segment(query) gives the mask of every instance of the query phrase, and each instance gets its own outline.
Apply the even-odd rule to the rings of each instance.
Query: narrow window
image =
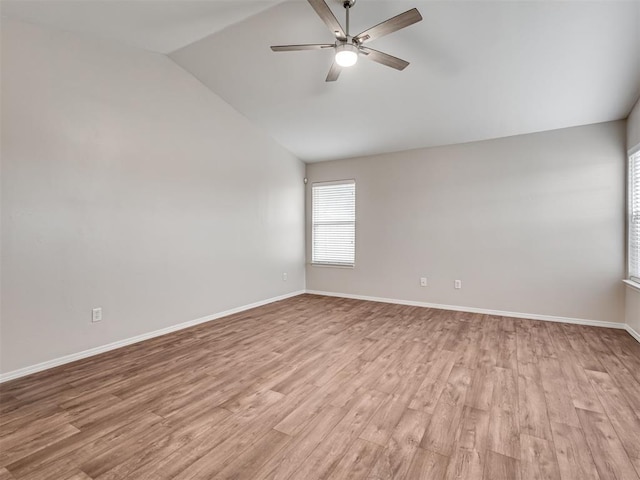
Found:
[[[629,157],[628,216],[628,261],[629,279],[636,282],[640,283],[640,150]]]
[[[322,265],[353,266],[355,261],[355,180],[315,183],[312,187],[312,263]]]

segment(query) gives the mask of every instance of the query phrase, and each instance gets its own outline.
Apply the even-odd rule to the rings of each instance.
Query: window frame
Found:
[[[628,151],[627,172],[627,199],[626,203],[627,209],[626,220],[627,235],[626,254],[627,264],[626,281],[634,286],[640,287],[640,258],[638,261],[637,272],[633,271],[631,263],[632,232],[633,233],[632,225],[634,213],[633,209],[634,183],[634,177],[632,177],[632,162],[634,163],[633,170],[634,175],[640,176],[640,144]],[[640,237],[635,241],[640,242]],[[639,195],[640,192],[634,192]],[[640,232],[640,226],[637,231]],[[635,272],[638,276],[632,274]],[[640,215],[639,211],[636,215]]]
[[[356,183],[355,179],[341,179],[343,180],[324,181],[311,183],[311,260],[310,264],[315,267],[327,267],[353,269],[356,263],[356,242],[357,206]],[[344,185],[348,185],[353,184],[353,193],[354,197],[353,206],[354,210],[353,231],[353,263],[333,262],[321,262],[315,261],[315,240],[316,230],[314,188],[323,186]]]

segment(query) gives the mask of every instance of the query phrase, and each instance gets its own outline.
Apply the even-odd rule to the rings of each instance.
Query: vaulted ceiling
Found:
[[[417,6],[425,20],[389,36],[371,42],[371,46],[412,62],[403,73],[363,59],[355,66],[344,70],[335,84],[324,81],[332,59],[331,51],[271,52],[269,45],[296,43],[332,43],[332,36],[306,1],[193,1],[189,0],[143,1],[96,0],[3,0],[2,13],[10,17],[109,38],[166,54],[287,148],[305,161],[316,161],[494,138],[625,118],[640,93],[640,1],[452,1],[358,0],[350,15],[353,34],[387,18]],[[343,22],[344,14],[340,1],[328,0],[336,16]]]

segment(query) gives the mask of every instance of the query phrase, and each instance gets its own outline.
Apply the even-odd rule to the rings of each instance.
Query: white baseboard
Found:
[[[304,290],[294,292],[271,298],[235,308],[175,325],[115,342],[61,357],[9,372],[0,375],[0,383],[15,379],[75,361],[96,355],[152,338],[160,336],[207,322],[271,303],[303,294]]]
[[[140,335],[54,359],[24,368],[5,373],[0,375],[0,383],[15,379],[112,350],[204,323],[247,310],[306,293],[311,294],[370,301],[457,311],[538,320],[557,322],[609,328],[624,329],[640,343],[640,334],[628,325],[620,323],[604,321],[514,312],[438,304],[396,299],[310,290],[301,290],[221,312]]]
[[[306,290],[306,293],[311,294],[345,298],[387,303],[431,308],[456,311],[520,318],[582,325],[600,327],[620,329],[630,329],[627,325],[622,323],[576,318],[524,313],[495,310],[486,309],[471,307],[456,306],[404,300],[376,297],[310,290]]]
[[[627,324],[626,327],[627,332],[637,341],[640,343],[640,333],[639,333],[633,329],[630,325]]]

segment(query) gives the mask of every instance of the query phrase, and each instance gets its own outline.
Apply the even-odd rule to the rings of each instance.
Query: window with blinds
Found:
[[[628,231],[629,235],[628,242],[628,266],[630,279],[640,283],[640,150],[629,157],[629,183],[628,192],[629,196],[628,211]]]
[[[344,266],[353,266],[355,259],[355,180],[318,183],[312,184],[312,264]]]

